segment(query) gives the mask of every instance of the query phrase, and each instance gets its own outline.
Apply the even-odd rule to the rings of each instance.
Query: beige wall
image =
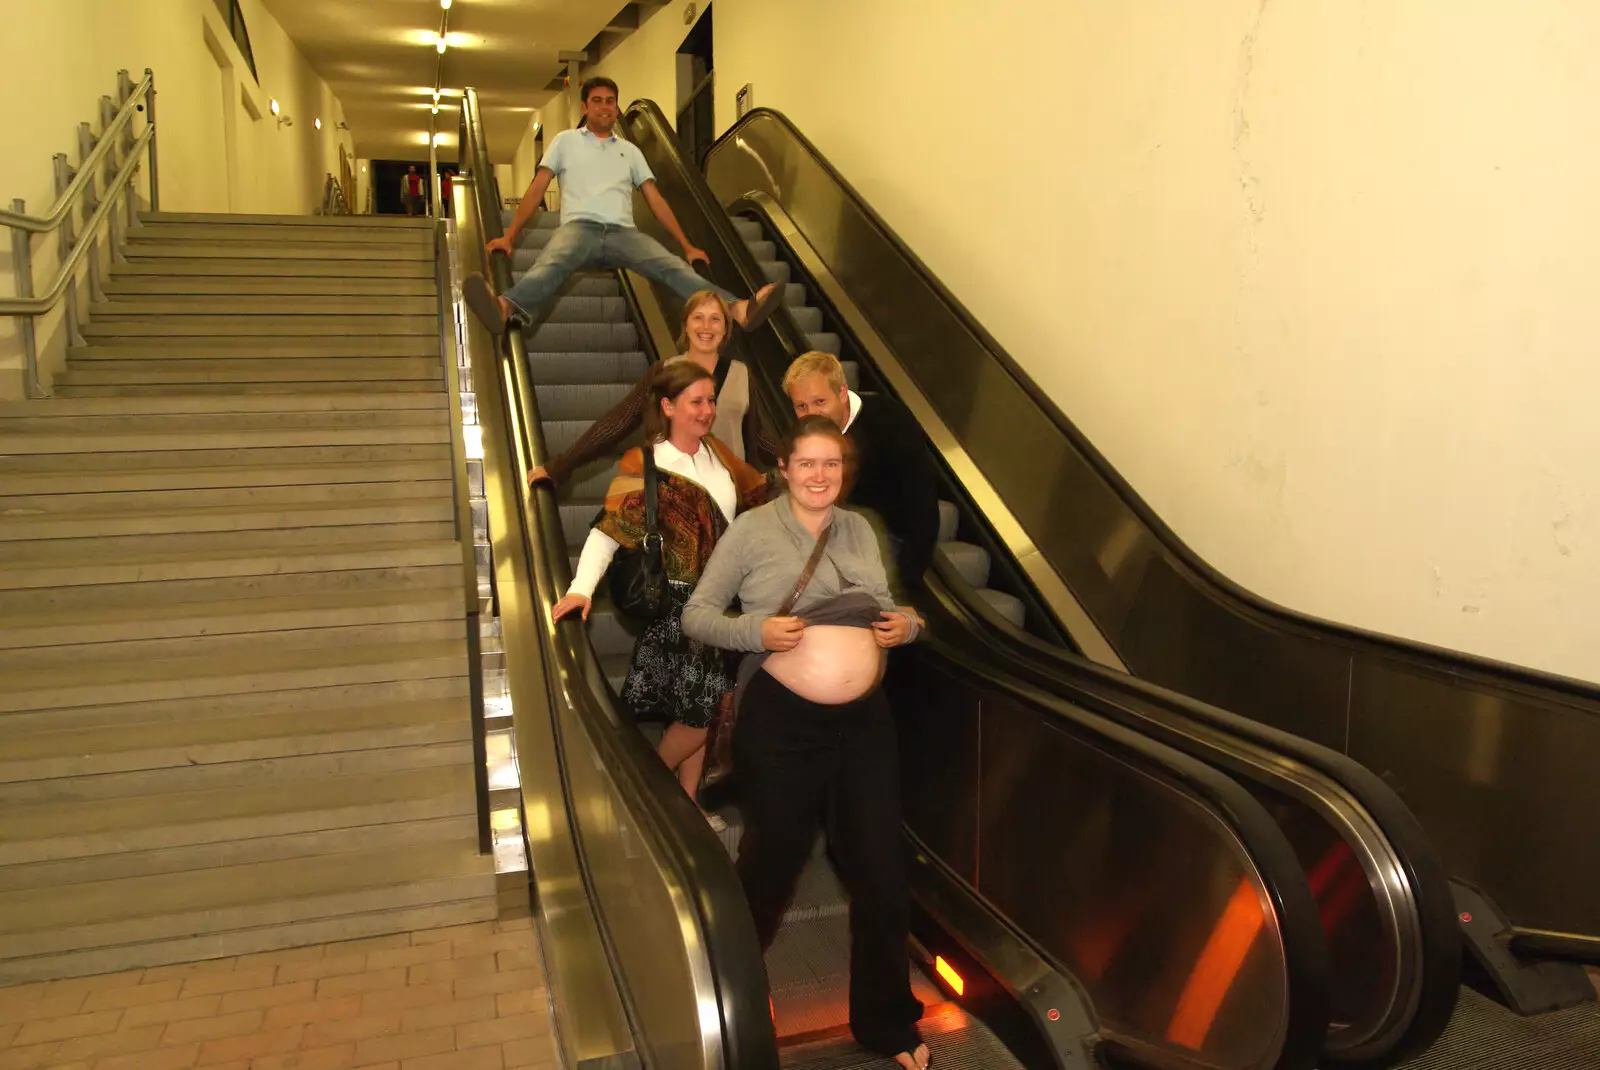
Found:
[[[1341,0],[1102,3],[1097,0],[995,0],[982,8],[911,0],[715,0],[719,123],[728,125],[739,85],[793,118],[1182,536],[1219,569],[1270,599],[1331,619],[1590,679],[1600,679],[1599,423],[1587,411],[1600,386],[1600,202],[1599,7],[1541,0],[1514,5],[1422,0],[1356,5]],[[605,64],[628,96],[669,94],[662,77],[682,35],[681,5],[667,6]]]
[[[27,86],[27,104],[13,109],[3,198],[24,197],[34,215],[47,210],[54,198],[50,157],[61,151],[77,162],[76,124],[90,119],[98,130],[98,98],[116,92],[116,70],[126,67],[137,81],[146,66],[155,70],[162,209],[167,210],[304,214],[319,204],[325,175],[338,169],[338,145],[351,146],[350,134],[336,129],[344,117],[339,103],[259,0],[241,0],[262,85],[255,85],[211,0],[53,0],[49,3],[5,4],[6,32],[0,44],[5,70],[17,85]],[[0,319],[0,397],[19,395],[22,356],[12,319]],[[60,311],[37,322],[45,379],[65,357]],[[42,288],[55,266],[55,240],[34,239],[35,279]],[[281,126],[271,119],[267,102],[275,97],[294,125]],[[8,258],[0,270],[0,294],[15,292]]]

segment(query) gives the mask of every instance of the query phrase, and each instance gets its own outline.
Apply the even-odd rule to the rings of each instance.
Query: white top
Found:
[[[585,127],[559,133],[546,150],[539,167],[553,171],[561,182],[561,224],[579,220],[615,226],[633,227],[633,191],[654,177],[640,150],[634,145],[612,134],[601,138]]]
[[[735,515],[738,499],[733,477],[712,448],[702,441],[694,454],[686,454],[669,442],[662,442],[653,447],[657,468],[688,479],[705,489],[729,522]],[[597,528],[592,528],[584,545],[572,583],[567,593],[592,599],[594,592],[619,548],[616,542]]]
[[[857,417],[862,406],[862,398],[854,390],[848,390],[848,410],[847,419],[840,431],[847,432]]]

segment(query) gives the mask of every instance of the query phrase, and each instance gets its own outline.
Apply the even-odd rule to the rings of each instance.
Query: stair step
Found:
[[[448,432],[448,417],[437,409],[360,407],[334,410],[245,412],[239,413],[154,413],[132,412],[89,414],[38,413],[17,416],[0,415],[0,435],[35,436],[92,436],[136,434],[207,434],[219,431],[324,430],[431,428]]]
[[[196,935],[335,918],[344,914],[408,908],[487,895],[493,908],[494,880],[491,858],[477,855],[475,842],[421,846],[406,852],[352,850],[335,854],[47,889],[13,892],[0,896],[0,918],[10,919],[0,934],[0,960],[166,940],[191,939]],[[20,965],[7,962],[0,969],[8,972]]]
[[[101,288],[112,303],[130,303],[152,296],[257,297],[313,295],[326,298],[337,296],[368,297],[376,300],[410,297],[427,297],[431,303],[437,299],[436,277],[393,278],[388,276],[356,277],[232,276],[217,274],[163,276],[137,273],[132,275],[112,276]]]
[[[155,479],[169,469],[265,468],[305,465],[341,465],[356,470],[365,465],[393,462],[451,462],[450,446],[443,443],[422,444],[333,446],[155,451],[134,457],[124,454],[76,454],[0,455],[0,476],[30,474],[91,476],[96,473],[148,472]]]
[[[201,657],[235,660],[269,651],[286,652],[329,644],[372,647],[450,641],[466,634],[462,598],[396,615],[413,619],[386,620],[382,619],[351,623],[314,623],[300,627],[285,626],[275,630],[250,628],[248,622],[232,624],[236,631],[154,639],[138,633],[137,627],[125,628],[133,637],[103,641],[70,639],[62,644],[0,650],[0,671],[45,670],[53,667],[59,672],[72,672],[79,659],[128,664],[157,659]]]
[[[246,504],[181,505],[108,511],[46,512],[0,508],[0,545],[40,540],[68,541],[138,535],[173,535],[333,527],[361,524],[400,524],[455,521],[455,507],[448,495],[413,496],[351,501],[336,496],[320,501]]]
[[[428,279],[430,286],[436,285],[435,265],[431,254],[424,260],[406,260],[395,258],[364,260],[339,260],[328,258],[295,259],[273,258],[242,259],[232,258],[157,256],[130,260],[115,265],[112,270],[113,279],[153,275],[169,277],[184,275],[253,277],[258,276],[404,279]]]
[[[353,497],[381,497],[388,490],[413,485],[421,489],[453,477],[449,461],[367,462],[353,464],[283,464],[258,466],[145,468],[131,466],[121,470],[62,471],[34,473],[8,473],[0,468],[0,513],[19,504],[24,508],[56,509],[99,508],[131,501],[160,505],[164,495],[195,494],[195,503],[212,504],[235,499],[257,501],[305,501],[342,493],[346,487]]]
[[[435,312],[416,315],[358,315],[306,314],[288,315],[280,313],[240,314],[153,314],[106,316],[87,324],[82,331],[87,338],[137,338],[145,336],[176,337],[203,336],[223,338],[244,337],[312,336],[323,339],[359,334],[363,336],[420,335],[437,339],[439,322]]]
[[[347,229],[379,229],[387,231],[433,231],[435,220],[419,217],[362,215],[298,215],[168,212],[147,212],[139,212],[138,218],[141,224],[188,224],[236,226],[243,225],[266,225],[304,228],[307,232],[326,227],[342,232]]]
[[[368,505],[380,502],[441,502],[450,506],[453,491],[448,469],[429,473],[429,478],[360,482],[361,472],[333,472],[328,465],[321,470],[321,475],[349,477],[347,482],[320,482],[309,480],[274,486],[252,482],[238,485],[222,484],[192,489],[142,489],[132,494],[126,491],[4,495],[6,477],[0,476],[0,520],[93,515],[117,516],[228,507],[262,510],[272,507],[307,507],[321,505]]]
[[[452,619],[460,626],[465,601],[459,586],[430,588],[311,592],[307,594],[202,602],[152,603],[147,605],[115,607],[73,607],[0,621],[0,652],[32,650],[43,647],[211,638],[227,635],[276,633],[309,629]],[[6,743],[0,743],[0,754],[10,754]]]
[[[326,392],[294,395],[280,394],[153,397],[141,400],[105,398],[81,399],[54,398],[30,401],[0,402],[0,420],[16,417],[105,416],[266,412],[275,413],[302,413],[316,411],[368,411],[425,410],[436,414],[435,419],[447,419],[448,400],[444,393],[428,394],[413,392],[372,393]]]
[[[433,250],[433,234],[427,230],[409,230],[380,226],[361,226],[355,225],[320,227],[271,222],[178,222],[143,221],[131,236],[140,240],[165,242],[188,241],[208,243],[300,243],[333,244],[355,243],[405,245]]]
[[[266,836],[143,851],[125,851],[102,855],[0,867],[0,893],[131,878],[261,862],[334,854],[349,848],[349,833],[343,829],[274,836]],[[476,815],[457,815],[418,821],[364,826],[361,848],[404,851],[430,843],[476,841]]]
[[[334,776],[267,777],[256,783],[218,785],[203,789],[128,796],[8,804],[0,819],[0,864],[28,864],[124,851],[152,850],[239,838],[344,829],[387,822],[455,816],[475,809],[470,762]],[[4,930],[17,925],[0,920],[0,948],[5,944]],[[447,746],[471,753],[469,741]]]
[[[310,427],[277,429],[207,430],[185,433],[181,431],[71,434],[32,431],[14,432],[0,429],[0,453],[21,454],[51,453],[58,454],[180,450],[186,448],[199,449],[409,443],[449,442],[449,429],[444,427],[399,425],[384,427]]]
[[[434,253],[431,243],[412,241],[389,241],[375,242],[355,239],[332,242],[322,241],[312,242],[228,240],[209,241],[150,238],[134,232],[123,248],[130,261],[148,260],[213,258],[230,262],[259,260],[324,261],[337,265],[359,262],[364,263],[399,264],[426,262],[431,269]]]
[[[171,533],[100,535],[76,539],[17,540],[2,544],[8,561],[40,567],[60,567],[104,554],[135,555],[165,560],[243,551],[290,554],[317,547],[328,549],[384,542],[414,544],[455,538],[455,520],[416,521],[379,519],[373,514],[369,523],[330,524],[319,526],[247,528],[242,530],[190,531]]]
[[[466,674],[465,639],[332,650],[320,648],[266,651],[221,663],[208,657],[167,658],[138,664],[85,664],[77,667],[68,680],[57,670],[0,670],[0,713],[123,702],[189,698],[200,696]]]
[[[294,716],[307,711],[320,711],[332,721],[342,709],[386,704],[401,705],[415,702],[468,701],[469,681],[465,675],[429,677],[407,680],[300,688],[244,694],[207,695],[184,699],[168,699],[8,713],[3,720],[7,735],[96,728],[115,729],[141,724],[160,725],[174,722],[197,723],[219,718],[256,717],[266,723],[278,717]]]
[[[247,390],[251,395],[278,396],[305,394],[346,394],[354,396],[401,393],[444,395],[443,380],[333,380],[283,381],[252,384],[225,382],[178,382],[167,385],[144,383],[133,384],[75,383],[58,377],[54,385],[54,397],[59,399],[142,398],[207,398],[218,399],[242,396]]]
[[[70,363],[116,360],[177,361],[198,360],[224,364],[232,360],[257,360],[279,357],[281,363],[292,365],[303,360],[327,361],[331,358],[430,358],[437,369],[441,347],[437,331],[431,333],[329,338],[291,335],[257,339],[245,336],[168,334],[99,341],[67,351]]]
[[[8,597],[11,592],[41,592],[51,588],[153,583],[161,581],[241,579],[303,573],[342,572],[356,570],[407,568],[446,565],[458,570],[463,566],[460,551],[454,540],[421,543],[377,543],[336,547],[322,553],[311,547],[297,550],[239,550],[176,560],[153,556],[106,554],[102,556],[82,555],[69,565],[47,566],[0,561],[0,612],[11,612],[13,603],[30,603],[37,607],[61,602],[39,594],[27,599]]]
[[[56,381],[70,386],[112,386],[117,385],[183,387],[191,385],[368,382],[382,383],[385,390],[397,389],[397,381],[406,380],[444,387],[443,371],[437,359],[405,359],[348,357],[332,359],[244,359],[211,361],[129,358],[108,360],[81,360]]]
[[[396,316],[424,316],[436,313],[436,301],[430,296],[384,296],[358,297],[314,293],[301,295],[236,294],[227,296],[194,294],[114,300],[96,303],[90,307],[91,323],[120,322],[160,316],[230,317],[291,316],[331,316],[373,318]]]

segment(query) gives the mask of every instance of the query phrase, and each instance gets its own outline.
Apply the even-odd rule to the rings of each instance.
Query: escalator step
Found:
[[[760,261],[759,266],[765,278],[770,282],[789,283],[791,276],[791,269],[788,263],[780,261]]]
[[[541,322],[538,326],[523,332],[526,346],[531,351],[547,351],[614,353],[637,350],[638,344],[638,331],[631,322],[613,323],[563,323]]]
[[[956,505],[952,502],[941,500],[939,504],[939,511],[940,517],[938,541],[943,542],[955,539],[959,528],[959,512]]]
[[[841,339],[837,333],[829,332],[811,332],[807,334],[808,343],[812,349],[832,354],[837,357],[841,355]]]
[[[558,298],[544,317],[544,322],[557,323],[629,323],[626,303],[620,295],[600,296],[565,294]]]
[[[809,306],[790,307],[790,313],[801,330],[808,333],[821,332],[823,328],[823,314],[820,308]]]
[[[543,421],[559,421],[578,420],[592,422],[606,413],[632,389],[631,383],[610,383],[537,385],[535,390],[540,416]]]
[[[784,304],[791,307],[805,305],[807,298],[804,285],[799,283],[787,283],[784,289]]]
[[[529,373],[535,385],[544,384],[574,385],[579,384],[626,383],[631,386],[643,376],[648,367],[648,359],[642,351],[582,352],[551,350],[542,352],[530,351],[528,355]]]
[[[986,600],[1004,619],[1019,629],[1026,629],[1026,610],[1021,600],[1010,594],[991,588],[982,588],[977,591],[978,596]]]
[[[937,1070],[1022,1070],[1022,1064],[984,1024],[952,1004],[937,1004],[920,1024],[921,1033],[929,1043]],[[857,1046],[848,1036],[783,1047],[780,1054],[781,1066],[787,1070],[898,1070],[895,1060],[878,1057]]]
[[[759,240],[747,240],[745,245],[757,260],[770,261],[777,259],[778,254],[775,243],[771,241]]]
[[[971,587],[982,588],[987,586],[991,563],[988,552],[981,547],[970,543],[952,540],[939,543],[937,548]]]
[[[763,233],[761,225],[758,221],[742,218],[734,218],[733,223],[741,239],[747,241],[756,241],[761,239]]]

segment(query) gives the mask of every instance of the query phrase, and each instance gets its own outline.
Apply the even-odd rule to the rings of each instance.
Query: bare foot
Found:
[[[931,1054],[926,1044],[919,1044],[912,1053],[900,1053],[895,1056],[896,1062],[907,1070],[926,1070],[931,1060]]]

